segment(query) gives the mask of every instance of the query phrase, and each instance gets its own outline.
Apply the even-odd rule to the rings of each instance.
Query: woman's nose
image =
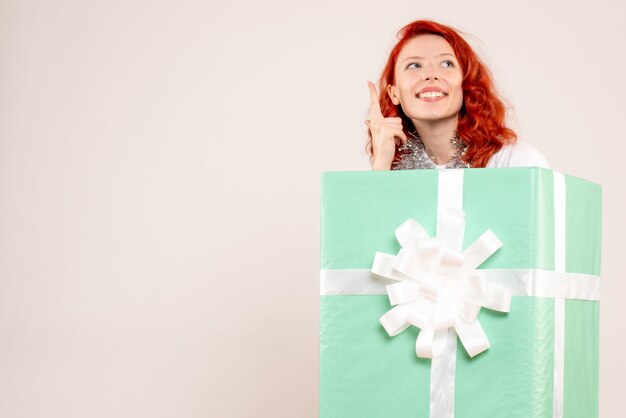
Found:
[[[423,74],[424,80],[438,80],[439,78],[439,68],[433,63],[426,63],[423,69]]]

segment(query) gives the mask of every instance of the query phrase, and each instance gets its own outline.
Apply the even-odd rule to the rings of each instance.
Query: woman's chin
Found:
[[[412,116],[408,115],[414,122],[418,122],[431,123],[441,121],[441,122],[448,121],[452,119],[458,119],[458,113],[432,112],[421,112],[413,115]]]

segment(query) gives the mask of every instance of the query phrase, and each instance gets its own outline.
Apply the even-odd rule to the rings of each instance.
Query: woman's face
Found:
[[[416,37],[407,42],[400,52],[395,68],[395,85],[389,86],[388,93],[393,103],[401,106],[405,114],[415,122],[424,121],[435,121],[457,117],[463,102],[462,82],[463,76],[461,68],[452,48],[444,38],[438,35],[424,34]]]

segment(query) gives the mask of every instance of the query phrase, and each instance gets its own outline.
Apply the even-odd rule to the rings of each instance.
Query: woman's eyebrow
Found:
[[[419,56],[412,56],[408,57],[401,62],[403,62],[410,59],[424,59],[423,57]],[[441,53],[434,57],[437,58],[443,56],[449,56],[454,57],[454,55],[449,53]]]

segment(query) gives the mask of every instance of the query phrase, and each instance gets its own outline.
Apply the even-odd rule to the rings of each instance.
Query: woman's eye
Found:
[[[454,67],[454,63],[453,62],[449,60],[446,60],[442,62],[442,65],[446,67]]]
[[[410,63],[407,67],[407,69],[420,68],[421,68],[421,65],[417,63]]]

